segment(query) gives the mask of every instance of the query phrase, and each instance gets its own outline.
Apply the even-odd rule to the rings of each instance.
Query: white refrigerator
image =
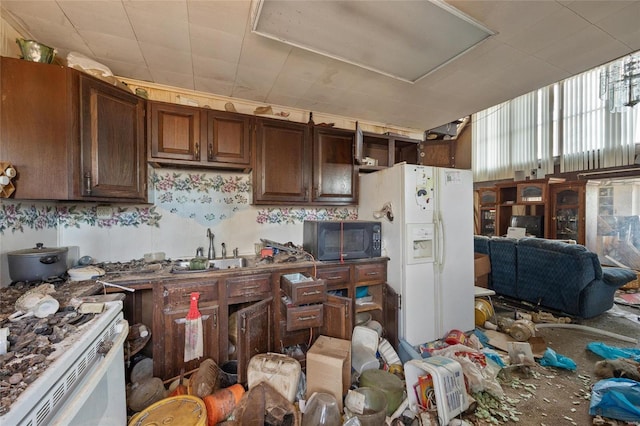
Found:
[[[388,168],[360,176],[358,218],[364,220],[378,219],[382,224],[382,252],[390,258],[388,266],[388,283],[400,296],[399,323],[399,336],[413,346],[443,338],[452,330],[470,331],[475,327],[474,310],[473,231],[474,227],[473,204],[473,183],[471,171],[400,163]]]

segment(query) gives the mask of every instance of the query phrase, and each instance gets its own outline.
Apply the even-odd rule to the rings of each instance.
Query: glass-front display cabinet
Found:
[[[479,234],[487,236],[496,236],[496,212],[497,192],[496,188],[478,188],[479,212]]]
[[[609,266],[618,266],[627,267],[640,271],[640,178],[634,177],[606,180],[608,181],[589,181],[586,186],[586,245],[589,250],[598,253],[601,264]]]
[[[585,244],[585,189],[586,181],[578,181],[561,184],[553,184],[549,186],[551,206],[551,210],[550,237],[554,239],[568,240],[572,240],[580,244]]]

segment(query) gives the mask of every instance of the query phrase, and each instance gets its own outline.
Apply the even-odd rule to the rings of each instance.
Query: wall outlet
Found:
[[[109,219],[111,218],[113,214],[113,210],[111,206],[97,206],[96,211],[96,215],[98,219]]]

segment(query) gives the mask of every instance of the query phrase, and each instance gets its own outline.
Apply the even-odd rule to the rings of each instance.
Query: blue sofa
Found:
[[[635,272],[624,268],[608,267],[602,268],[596,254],[587,250],[584,246],[560,241],[537,238],[523,238],[518,240],[509,238],[494,238],[475,236],[474,241],[475,251],[489,255],[491,266],[491,273],[488,286],[498,294],[525,301],[581,318],[590,318],[605,312],[613,306],[614,293],[619,288],[637,277]]]

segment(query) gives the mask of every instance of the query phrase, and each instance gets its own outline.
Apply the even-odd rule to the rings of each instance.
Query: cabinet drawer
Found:
[[[381,282],[385,281],[386,277],[386,271],[385,264],[367,264],[363,265],[355,265],[355,280],[357,283],[372,282]]]
[[[319,327],[323,325],[323,304],[317,304],[301,306],[288,306],[285,302],[281,300],[282,314],[286,316],[286,327],[287,331],[292,331],[305,329],[315,327]]]
[[[318,269],[316,274],[317,278],[325,280],[328,288],[333,288],[340,285],[347,285],[350,281],[350,266],[344,266],[342,267],[328,268],[324,268]]]
[[[218,300],[218,280],[205,282],[193,282],[173,284],[166,286],[164,290],[165,305],[177,306],[190,304],[190,294],[193,292],[200,292],[199,304]]]
[[[295,281],[287,278],[298,274],[290,274],[282,276],[281,281],[281,288],[290,299],[293,305],[299,305],[317,303],[323,303],[326,299],[326,293],[327,289],[326,282],[323,280]]]
[[[271,290],[271,285],[270,274],[251,275],[250,276],[230,278],[226,280],[227,295],[229,298],[238,297],[244,297],[262,295],[267,295]]]

